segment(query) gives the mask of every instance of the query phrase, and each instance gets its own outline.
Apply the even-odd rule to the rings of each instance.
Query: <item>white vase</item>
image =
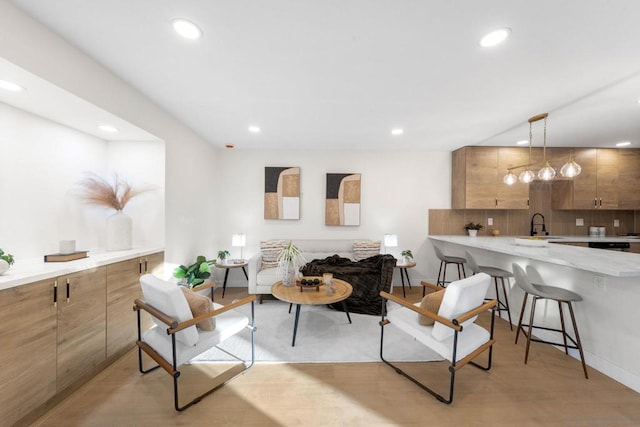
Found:
[[[472,229],[468,229],[468,232],[469,236],[474,237],[476,237],[478,232],[478,230]]]
[[[5,260],[1,259],[0,260],[0,275],[4,274],[8,270],[10,266],[9,265]]]
[[[291,266],[290,266],[284,270],[282,281],[284,286],[293,286],[295,283],[296,274],[295,273],[295,269]]]
[[[121,211],[118,211],[107,218],[107,230],[106,251],[115,251],[131,249],[132,245],[132,222],[131,217]]]

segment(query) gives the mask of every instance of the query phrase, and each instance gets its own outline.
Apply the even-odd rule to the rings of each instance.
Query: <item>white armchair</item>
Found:
[[[162,280],[150,274],[145,274],[140,279],[144,300],[136,299],[134,309],[137,313],[139,370],[144,374],[161,367],[174,378],[174,406],[177,411],[181,411],[196,403],[229,380],[251,367],[255,360],[254,337],[255,332],[254,315],[255,294],[225,306],[212,302],[213,310],[193,317],[192,313],[186,298],[181,289],[174,283]],[[217,376],[215,386],[184,405],[180,406],[178,389],[179,367],[205,351],[218,345],[228,338],[246,328],[251,331],[251,361],[245,361],[225,351],[240,362]],[[151,315],[155,325],[145,331],[141,330],[141,311],[145,311]],[[215,327],[211,330],[201,330],[195,325],[209,318],[215,318]],[[251,303],[251,319],[234,309],[242,305]],[[150,369],[144,369],[142,351],[158,364]]]
[[[495,316],[491,316],[490,331],[474,323],[478,316],[483,311],[496,309],[497,302],[493,300],[483,304],[491,279],[485,272],[450,283],[446,288],[437,314],[421,308],[419,303],[413,304],[401,298],[385,292],[379,294],[386,300],[393,301],[401,305],[401,307],[382,314],[381,327],[380,356],[382,361],[441,401],[448,404],[453,402],[455,373],[468,362],[484,370],[491,369],[494,324]],[[383,353],[385,328],[389,323],[394,325],[450,362],[449,369],[450,374],[449,397],[445,398],[441,395],[409,375],[389,361],[385,359]],[[472,360],[487,349],[489,350],[487,366],[480,366]],[[434,321],[433,326],[424,326],[419,323],[419,314]],[[423,286],[442,291],[440,287],[422,281]]]

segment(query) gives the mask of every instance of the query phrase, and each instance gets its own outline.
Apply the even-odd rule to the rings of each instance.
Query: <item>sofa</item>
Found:
[[[357,239],[294,239],[290,240],[280,239],[277,240],[269,240],[261,242],[260,251],[249,259],[248,266],[248,289],[250,294],[270,295],[272,285],[281,278],[278,273],[277,263],[274,262],[279,252],[279,248],[291,242],[296,245],[308,262],[317,259],[323,259],[330,256],[335,255],[357,261],[380,253],[380,241]]]

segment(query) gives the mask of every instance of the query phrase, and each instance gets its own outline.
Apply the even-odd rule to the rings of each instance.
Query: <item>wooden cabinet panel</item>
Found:
[[[55,279],[51,279],[0,291],[0,364],[0,424],[13,425],[33,409],[43,404],[56,394],[56,316],[57,310],[53,303]]]
[[[640,209],[640,191],[638,191],[638,185],[640,182],[640,150],[636,149],[622,149],[618,151],[618,168],[619,172],[618,189],[619,208],[624,209]]]
[[[597,206],[595,202],[597,183],[597,149],[576,149],[574,155],[575,160],[581,167],[581,174],[572,180],[572,194],[567,194],[566,198],[568,202],[566,206],[567,209],[592,209]]]
[[[107,341],[106,358],[116,357],[134,346],[137,338],[137,314],[132,310],[134,300],[142,296],[139,281],[140,274],[153,273],[162,277],[162,271],[157,270],[163,266],[164,258],[164,253],[157,253],[143,257],[107,265],[106,280],[107,291],[106,322],[106,337]],[[151,326],[151,318],[143,313],[142,321],[144,329]]]
[[[529,204],[529,185],[518,182],[512,185],[507,185],[502,182],[504,175],[508,172],[508,168],[529,164],[529,148],[501,147],[498,150],[498,180],[496,184],[497,198],[497,207],[503,209],[527,209]],[[517,174],[521,170],[513,171]],[[532,154],[532,162],[533,160],[533,152]]]
[[[101,267],[63,276],[58,278],[58,297],[57,364],[57,390],[61,391],[70,385],[95,371],[106,359],[106,267]]]
[[[618,183],[619,178],[618,159],[618,149],[597,149],[597,177],[596,196],[598,200],[598,208],[609,209],[614,209],[619,207],[619,199],[618,194],[619,190]]]
[[[498,161],[498,151],[496,147],[476,147],[466,150],[466,169],[465,173],[466,187],[465,208],[496,208],[495,200],[497,196],[496,185],[497,187]]]

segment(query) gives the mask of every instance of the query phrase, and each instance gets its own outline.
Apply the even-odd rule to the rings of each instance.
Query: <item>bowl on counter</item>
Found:
[[[514,242],[516,245],[532,247],[547,247],[550,242],[546,239],[541,238],[533,236],[534,237],[525,236],[527,237],[518,237],[514,238]]]

